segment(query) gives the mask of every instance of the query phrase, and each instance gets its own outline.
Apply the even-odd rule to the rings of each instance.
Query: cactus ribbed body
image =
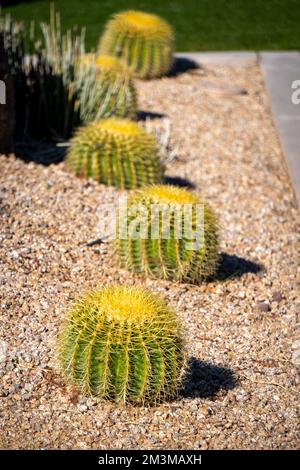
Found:
[[[82,393],[94,395],[117,402],[140,404],[157,402],[175,395],[181,383],[184,361],[183,343],[180,326],[174,312],[167,306],[162,298],[153,294],[149,291],[137,287],[109,286],[99,291],[95,291],[88,294],[74,305],[67,318],[59,340],[59,359],[68,381],[79,388]]]
[[[127,63],[139,78],[152,78],[159,77],[167,73],[170,69],[173,62],[174,40],[174,35],[170,25],[158,16],[133,10],[129,10],[115,15],[107,24],[103,35],[100,40],[99,47],[100,54],[107,54],[122,57]]]
[[[71,142],[67,157],[67,164],[70,170],[78,176],[95,179],[101,183],[124,189],[136,188],[162,181],[164,168],[159,158],[159,151],[155,137],[149,134],[136,123],[126,119],[111,118],[93,122],[79,129]]]
[[[106,55],[97,57],[93,54],[86,54],[81,60],[82,67],[81,68],[82,84],[80,97],[81,115],[82,121],[85,123],[102,118],[107,118],[112,116],[125,117],[134,117],[137,109],[136,91],[134,85],[131,72],[125,63],[116,57]]]
[[[126,215],[119,216],[119,224],[117,234],[117,247],[122,266],[131,271],[148,275],[153,277],[169,279],[185,282],[196,283],[213,275],[216,271],[218,256],[218,231],[216,217],[213,211],[207,203],[201,200],[193,193],[185,189],[164,185],[158,185],[138,191],[129,198]],[[140,225],[134,221],[140,220]]]

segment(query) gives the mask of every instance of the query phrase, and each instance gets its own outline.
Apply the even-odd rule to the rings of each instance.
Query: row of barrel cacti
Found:
[[[19,115],[28,118],[22,124],[27,133],[34,135],[50,130],[59,139],[68,139],[80,124],[69,144],[65,163],[70,171],[80,177],[94,179],[100,183],[134,191],[130,195],[128,202],[128,217],[119,218],[123,227],[118,227],[115,247],[122,267],[130,271],[154,277],[184,282],[198,283],[214,274],[218,260],[218,224],[212,208],[191,191],[163,184],[165,167],[156,138],[133,120],[137,110],[137,99],[133,77],[148,78],[160,77],[169,71],[173,63],[174,35],[171,27],[157,16],[135,11],[124,12],[116,15],[109,21],[100,40],[97,53],[84,54],[83,36],[61,36],[59,18],[52,9],[50,25],[42,25],[44,48],[27,61],[22,50],[17,59],[13,53],[10,61],[17,70],[16,76],[19,96],[24,92],[24,84],[31,80],[31,99],[26,104],[19,98]],[[181,324],[175,313],[161,297],[141,288],[114,285],[87,294],[76,302],[67,317],[59,338],[59,360],[67,380],[85,393],[120,402],[139,404],[158,402],[176,395],[182,383],[186,361],[185,347]],[[146,234],[133,234],[128,230],[135,216],[129,209],[141,204],[147,211]],[[168,205],[167,220],[157,219],[156,236],[152,236],[154,212],[158,205]],[[193,234],[197,232],[197,207],[202,206],[202,230],[195,247]],[[190,233],[186,233],[184,208],[190,206]],[[164,232],[164,222],[171,228],[167,238]],[[179,238],[175,232],[179,229],[183,236]],[[7,33],[6,38],[9,44],[10,37]]]
[[[192,191],[164,184],[165,164],[161,161],[159,146],[155,138],[137,123],[115,112],[113,117],[96,120],[77,130],[67,151],[66,164],[70,171],[82,178],[92,178],[100,183],[131,191],[127,203],[125,217],[119,208],[115,246],[121,266],[130,271],[152,277],[192,283],[197,283],[214,275],[218,262],[218,224],[213,209]],[[152,404],[176,396],[182,385],[186,370],[186,351],[182,325],[176,314],[162,298],[142,288],[113,285],[97,291],[90,292],[76,302],[66,318],[59,341],[59,358],[67,380],[83,393],[123,403]],[[130,11],[117,15],[108,23],[99,45],[100,56],[85,56],[84,61],[103,61],[115,70],[117,57],[126,62],[127,70],[141,78],[150,78],[163,75],[171,68],[174,38],[171,28],[163,21],[153,15]],[[137,217],[136,206],[146,210],[146,216],[139,230],[133,234],[129,229]],[[195,246],[194,234],[199,230],[197,218],[197,208],[202,207],[202,231]],[[162,206],[167,207],[163,217],[159,215],[155,225],[156,235],[152,233],[156,209]],[[190,208],[190,232],[186,231],[185,206]],[[164,232],[165,223],[169,228],[168,237]]]
[[[79,177],[92,178],[101,183],[124,189],[136,190],[129,197],[126,216],[123,220],[127,227],[119,226],[117,232],[117,249],[122,266],[131,271],[155,277],[195,283],[214,275],[217,266],[218,254],[218,226],[215,214],[209,204],[199,198],[191,190],[163,184],[164,166],[159,157],[159,150],[154,136],[149,134],[135,122],[125,119],[110,118],[93,122],[78,130],[71,142],[67,154],[66,163],[69,169]],[[138,215],[131,208],[142,206],[147,212],[147,218],[144,222],[143,233],[137,236],[127,229]],[[158,207],[164,205],[170,209],[164,212],[164,221],[161,217],[157,223],[155,239],[152,235],[154,214]],[[199,229],[199,221],[196,214],[200,207],[202,209],[201,232],[198,236],[198,245],[192,246],[193,238]],[[190,210],[190,234],[185,230],[187,206]],[[170,229],[167,239],[163,231],[166,224]],[[182,236],[178,237],[178,230]]]

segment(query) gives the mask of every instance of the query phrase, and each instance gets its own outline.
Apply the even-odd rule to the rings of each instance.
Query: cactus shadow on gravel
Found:
[[[137,121],[144,121],[157,119],[161,119],[165,117],[166,117],[166,115],[162,113],[141,110],[137,112],[137,118],[136,116]]]
[[[196,188],[196,185],[188,179],[176,176],[176,177],[169,176],[165,176],[164,179],[164,184],[175,186],[183,188],[194,189]]]
[[[262,273],[266,270],[263,265],[251,260],[247,259],[234,255],[230,255],[226,253],[220,253],[220,259],[218,269],[211,281],[223,281],[227,279],[232,278],[232,279],[241,277],[245,274],[249,273],[256,274]]]
[[[231,390],[237,385],[237,380],[232,370],[226,367],[222,367],[200,360],[194,357],[190,357],[188,365],[188,372],[182,388],[181,395],[186,398],[213,398],[218,392],[222,390],[226,391]]]
[[[36,141],[30,138],[18,141],[15,144],[15,155],[26,163],[33,162],[40,165],[47,166],[54,164],[58,164],[64,160],[66,152],[66,147],[57,147],[55,143],[45,140]]]
[[[177,57],[175,60],[173,65],[171,69],[167,75],[167,77],[175,77],[182,74],[193,70],[200,69],[202,68],[198,63],[193,60],[186,57]]]

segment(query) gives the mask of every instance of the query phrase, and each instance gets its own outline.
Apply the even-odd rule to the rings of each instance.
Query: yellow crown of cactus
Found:
[[[116,57],[107,55],[99,56],[92,54],[86,54],[81,57],[81,74],[82,82],[80,102],[81,108],[84,112],[83,116],[83,122],[85,123],[102,118],[107,118],[112,116],[125,117],[135,117],[137,106],[136,92],[132,77],[132,73],[124,62]]]
[[[118,212],[117,248],[122,266],[131,271],[148,275],[155,277],[193,283],[197,283],[204,279],[212,276],[216,272],[218,256],[218,229],[216,217],[211,207],[192,192],[185,189],[166,185],[158,185],[138,191],[131,196],[128,201],[126,212]]]
[[[174,396],[181,384],[185,357],[180,323],[172,309],[168,307],[163,299],[147,290],[136,287],[110,286],[98,291],[91,292],[76,302],[67,317],[59,339],[59,357],[62,369],[68,381],[79,388],[82,393],[94,395],[114,401],[133,404],[154,403]]]
[[[159,150],[155,137],[149,134],[136,123],[127,119],[110,118],[93,122],[79,129],[71,141],[66,160],[68,168],[78,176],[95,179],[101,183],[114,186],[123,189],[132,189],[159,182],[163,179],[164,168],[159,158]]]
[[[115,55],[122,58],[131,68],[138,77],[143,78],[152,78],[161,76],[167,73],[170,69],[173,62],[174,40],[174,34],[170,25],[158,16],[138,11],[130,10],[115,15],[107,24],[104,33],[100,39],[99,46],[99,50],[100,54],[106,54]]]
[[[122,73],[127,75],[131,75],[131,72],[125,62],[124,62],[120,59],[114,56],[106,55],[98,55],[100,56],[96,56],[95,61],[96,66],[102,71],[104,71],[112,73]]]

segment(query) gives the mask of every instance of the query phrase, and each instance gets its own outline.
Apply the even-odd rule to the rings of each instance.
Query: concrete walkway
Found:
[[[186,58],[204,65],[215,64],[219,64],[235,66],[245,66],[250,65],[256,62],[260,64],[264,78],[274,122],[278,133],[290,176],[295,192],[300,207],[300,52],[239,52],[228,52],[179,53],[178,52],[177,58]],[[294,104],[291,97],[294,96]]]
[[[299,207],[300,205],[300,52],[280,53],[261,52],[260,57],[260,63],[269,97],[274,121],[286,160],[289,172],[295,191]]]

